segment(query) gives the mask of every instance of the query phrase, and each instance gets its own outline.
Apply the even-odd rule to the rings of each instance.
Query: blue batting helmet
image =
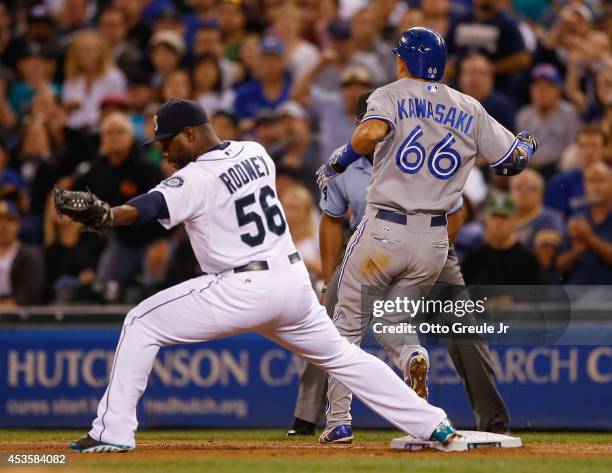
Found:
[[[447,50],[444,40],[439,34],[427,28],[419,27],[414,27],[405,31],[401,36],[397,47],[393,49],[389,52],[402,58],[411,74],[416,77],[433,81],[439,81],[442,79],[446,62]]]

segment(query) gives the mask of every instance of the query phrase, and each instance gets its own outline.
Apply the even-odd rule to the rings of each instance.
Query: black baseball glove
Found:
[[[97,197],[96,195],[89,191],[81,192],[64,190],[56,187],[53,191],[53,198],[55,207],[58,213],[84,225],[86,230],[104,234],[109,233],[113,223],[113,219],[111,206]]]

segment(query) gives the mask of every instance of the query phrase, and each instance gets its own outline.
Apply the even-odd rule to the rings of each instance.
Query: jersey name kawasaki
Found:
[[[367,203],[373,207],[392,209],[407,213],[422,212],[446,212],[457,202],[477,154],[481,154],[493,166],[514,150],[516,143],[515,137],[487,113],[478,101],[443,84],[426,82],[403,78],[378,89],[370,96],[364,121],[374,119],[385,120],[390,126],[389,134],[376,147],[374,156],[372,180],[367,193]]]
[[[275,165],[263,147],[256,142],[226,142],[220,147],[204,154],[162,182],[152,190],[163,193],[169,212],[170,219],[159,220],[164,227],[170,228],[180,223],[184,223],[195,254],[203,271],[210,273],[219,272],[237,267],[256,260],[264,260],[288,255],[296,251],[291,239],[284,212],[276,194],[275,181]]]

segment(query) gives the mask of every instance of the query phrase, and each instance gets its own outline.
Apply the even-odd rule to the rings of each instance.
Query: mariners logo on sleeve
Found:
[[[182,186],[184,182],[183,178],[180,176],[173,176],[162,181],[162,184],[167,187],[172,187],[174,188]]]

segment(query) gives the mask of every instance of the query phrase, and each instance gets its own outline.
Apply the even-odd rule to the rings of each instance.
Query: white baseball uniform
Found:
[[[226,142],[201,156],[153,189],[163,194],[168,208],[169,219],[159,221],[168,229],[183,222],[195,254],[205,274],[165,290],[143,301],[128,313],[118,342],[108,387],[99,404],[97,415],[89,435],[102,442],[135,446],[136,405],[145,388],[156,355],[160,347],[180,343],[200,342],[249,331],[257,332],[329,371],[367,405],[398,428],[421,438],[428,438],[446,415],[444,411],[427,403],[406,386],[381,360],[364,352],[341,336],[316,298],[304,264],[298,256],[288,230],[283,210],[276,197],[274,163],[261,145],[253,142]],[[250,263],[251,270],[239,269]]]

